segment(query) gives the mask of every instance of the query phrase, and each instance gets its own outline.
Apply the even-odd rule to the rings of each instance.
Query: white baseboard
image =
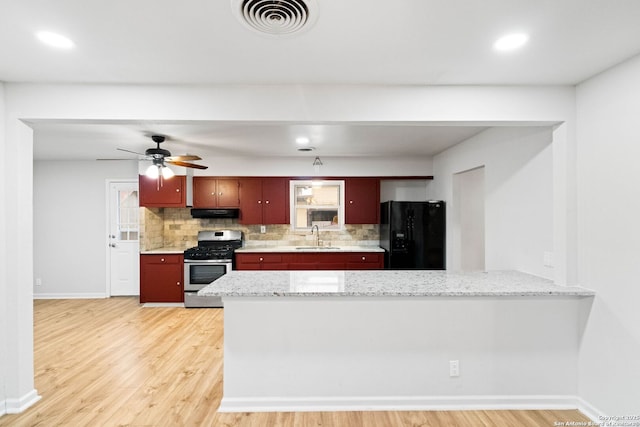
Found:
[[[596,408],[588,402],[581,398],[578,398],[578,405],[579,403],[578,409],[581,412],[596,424],[602,423],[602,419],[604,419],[600,417],[605,417],[604,413]]]
[[[41,399],[36,390],[34,389],[22,397],[18,399],[5,399],[5,410],[7,414],[15,414],[20,413],[27,409]]]
[[[35,293],[33,297],[35,299],[104,299],[109,297],[104,293]]]
[[[418,411],[441,410],[552,410],[578,409],[580,405],[580,399],[576,396],[552,395],[548,396],[526,395],[524,396],[460,396],[422,397],[404,396],[332,398],[328,397],[308,398],[227,398],[223,397],[217,412],[305,412],[328,411],[384,411],[397,410]]]

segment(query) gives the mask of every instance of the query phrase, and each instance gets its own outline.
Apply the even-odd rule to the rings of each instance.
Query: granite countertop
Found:
[[[271,252],[275,253],[288,252],[298,253],[303,252],[384,252],[384,249],[377,246],[346,246],[344,245],[326,246],[300,245],[302,246],[269,246],[245,247],[235,250],[236,253],[267,253]]]
[[[386,296],[412,297],[431,296],[559,296],[586,297],[596,295],[593,291],[584,288],[559,286],[547,279],[515,271],[500,271],[469,273],[456,273],[444,271],[404,270],[368,270],[364,271],[351,270],[347,271],[231,271],[197,293],[202,296],[262,297],[297,296]]]
[[[140,254],[144,254],[142,255],[149,254],[184,254],[185,249],[181,248],[162,247],[164,248],[159,248],[148,250],[146,250],[140,251]]]

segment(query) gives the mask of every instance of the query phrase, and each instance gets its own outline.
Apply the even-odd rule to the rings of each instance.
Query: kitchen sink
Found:
[[[302,246],[294,248],[297,250],[337,250],[341,249],[339,247],[327,246]]]

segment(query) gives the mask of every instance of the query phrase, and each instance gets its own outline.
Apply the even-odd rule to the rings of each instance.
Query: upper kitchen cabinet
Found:
[[[379,224],[380,197],[380,180],[377,178],[345,178],[345,224]]]
[[[236,208],[240,206],[239,195],[239,182],[237,179],[227,178],[201,177],[193,177],[193,208]]]
[[[240,217],[239,222],[243,224],[289,224],[289,200],[288,193],[289,191],[287,178],[270,178],[248,178],[240,179]]]
[[[155,178],[150,178],[144,175],[139,175],[139,194],[140,206],[147,207],[186,207],[186,201],[185,191],[186,183],[186,176],[175,176],[169,179],[164,179],[160,182]]]

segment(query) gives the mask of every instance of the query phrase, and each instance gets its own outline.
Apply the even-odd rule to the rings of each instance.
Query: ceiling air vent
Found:
[[[264,34],[277,36],[298,33],[311,26],[317,17],[317,11],[315,0],[232,0],[232,4],[234,12],[243,23],[253,30]]]

